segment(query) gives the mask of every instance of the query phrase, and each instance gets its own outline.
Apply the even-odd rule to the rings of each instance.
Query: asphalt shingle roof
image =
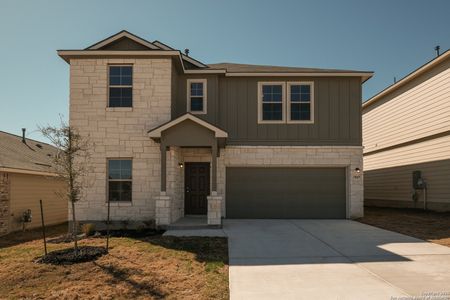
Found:
[[[0,131],[0,168],[10,168],[24,170],[46,172],[53,172],[52,161],[52,156],[56,155],[57,151],[57,148],[49,144],[30,139],[26,139],[26,143],[21,142],[23,137]]]
[[[290,73],[288,72],[299,73],[353,73],[351,72],[360,73],[365,73],[364,71],[348,70],[326,69],[315,68],[293,67],[278,66],[260,65],[247,64],[229,63],[217,63],[215,64],[208,64],[209,67],[215,69],[225,69],[229,72],[236,73],[243,72],[241,73],[264,72],[283,72]]]

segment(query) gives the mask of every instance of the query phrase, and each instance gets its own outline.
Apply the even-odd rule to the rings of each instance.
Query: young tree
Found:
[[[53,126],[41,127],[39,129],[42,134],[51,141],[51,143],[59,149],[57,154],[53,156],[54,168],[59,177],[67,183],[67,190],[61,195],[63,199],[70,202],[72,214],[72,234],[74,241],[74,246],[75,254],[78,254],[77,234],[78,230],[77,225],[75,209],[75,203],[79,200],[87,182],[86,177],[90,170],[89,157],[90,159],[89,149],[91,145],[88,138],[82,136],[73,128],[68,125],[65,121],[61,120],[60,127]]]

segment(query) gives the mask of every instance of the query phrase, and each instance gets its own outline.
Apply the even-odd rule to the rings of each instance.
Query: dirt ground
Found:
[[[442,213],[410,209],[388,208],[383,208],[365,207],[365,216],[357,221],[385,229],[397,232],[446,246],[450,247],[450,213]]]
[[[140,238],[116,237],[110,239],[110,253],[94,261],[65,266],[34,263],[35,259],[43,254],[43,245],[39,230],[25,233],[18,233],[0,238],[0,299],[167,299],[228,299],[228,264],[227,241],[223,238],[181,238],[163,237],[159,235]],[[102,237],[81,240],[80,245],[104,246],[105,241]],[[65,225],[49,229],[49,238],[68,232]],[[48,244],[49,251],[71,247],[72,243]]]

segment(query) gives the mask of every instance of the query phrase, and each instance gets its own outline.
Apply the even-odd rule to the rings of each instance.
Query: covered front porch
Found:
[[[223,197],[217,193],[217,160],[220,155],[220,149],[224,147],[227,136],[226,132],[203,120],[191,114],[186,114],[178,118],[149,131],[149,137],[160,144],[161,158],[160,176],[161,180],[160,194],[155,197],[155,220],[157,226],[166,227],[173,224],[192,226],[195,222],[195,226],[221,226],[222,214],[222,203]]]

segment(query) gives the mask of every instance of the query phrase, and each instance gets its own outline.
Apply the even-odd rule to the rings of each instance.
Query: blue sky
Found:
[[[446,0],[386,0],[274,1],[257,0],[195,1],[99,1],[91,0],[63,1],[45,1],[0,0],[0,83],[0,130],[20,134],[20,128],[26,127],[30,138],[41,138],[36,125],[57,124],[61,114],[68,118],[69,66],[55,54],[57,49],[77,49],[85,47],[124,29],[149,40],[157,39],[179,49],[189,48],[191,56],[207,63],[225,62],[366,70],[375,71],[375,77],[364,84],[364,100],[391,84],[395,75],[399,79],[435,56],[434,46],[439,44],[443,52],[450,47],[450,1]]]

